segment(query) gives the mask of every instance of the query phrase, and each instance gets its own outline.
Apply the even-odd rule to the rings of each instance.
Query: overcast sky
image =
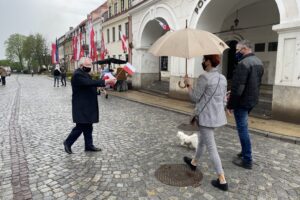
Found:
[[[4,42],[11,34],[18,33],[28,36],[30,34],[41,33],[47,40],[49,44],[62,35],[67,32],[70,26],[76,27],[82,20],[86,19],[87,14],[88,14],[102,4],[105,0],[0,0],[0,59],[5,59],[5,49]]]

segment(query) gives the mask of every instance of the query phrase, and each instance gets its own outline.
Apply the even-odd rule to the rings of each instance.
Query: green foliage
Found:
[[[13,34],[5,41],[6,49],[6,55],[8,59],[11,63],[18,62],[19,64],[18,66],[14,66],[16,67],[24,69],[23,62],[26,61],[28,68],[29,71],[33,69],[36,72],[39,66],[41,70],[43,65],[47,66],[48,65],[49,65],[51,61],[48,47],[47,46],[46,41],[41,34],[29,35],[28,37],[18,34]]]
[[[12,62],[9,60],[0,60],[0,66],[11,66]]]
[[[27,37],[19,34],[12,34],[14,35],[10,35],[10,37],[5,41],[6,51],[6,57],[12,62],[18,62],[23,69],[23,56],[24,58],[23,51],[23,44],[26,38]]]

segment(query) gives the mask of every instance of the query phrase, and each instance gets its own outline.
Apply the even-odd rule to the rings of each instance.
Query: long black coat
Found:
[[[94,123],[99,122],[99,113],[98,106],[97,91],[97,87],[105,87],[105,80],[92,80],[91,76],[80,68],[78,68],[73,74],[71,81],[72,89],[73,92],[72,97],[72,114],[74,123]]]

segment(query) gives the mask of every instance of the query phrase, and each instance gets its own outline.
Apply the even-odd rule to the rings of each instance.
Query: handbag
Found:
[[[192,125],[194,127],[199,127],[199,114],[203,111],[206,106],[210,101],[214,95],[219,85],[220,79],[220,74],[219,77],[217,85],[213,93],[209,99],[202,108],[200,112],[197,114],[193,114],[191,117],[190,121],[190,125]],[[202,98],[200,98],[199,103],[201,99]]]

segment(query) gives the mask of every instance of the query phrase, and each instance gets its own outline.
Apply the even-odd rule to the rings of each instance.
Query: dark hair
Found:
[[[213,67],[215,67],[219,65],[220,63],[220,55],[214,54],[216,55],[205,55],[204,57],[205,61],[207,60],[211,60],[210,61]]]

